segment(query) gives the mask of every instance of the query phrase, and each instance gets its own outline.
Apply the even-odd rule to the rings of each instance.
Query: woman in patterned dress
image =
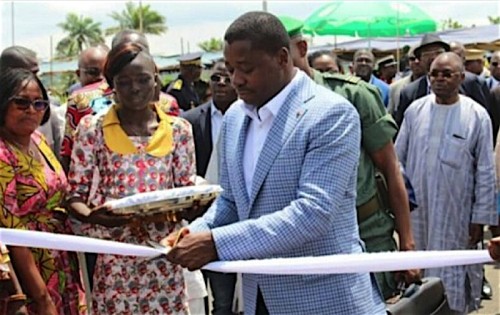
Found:
[[[73,234],[65,212],[59,206],[64,197],[67,181],[61,166],[43,137],[36,129],[50,117],[48,96],[42,84],[33,73],[24,69],[5,69],[0,75],[0,203],[2,207],[0,214],[0,227],[33,230],[56,233]],[[85,314],[84,296],[79,275],[76,253],[53,250],[23,248],[19,247],[9,247],[9,255],[21,285],[28,298],[28,313],[33,314]]]
[[[121,198],[139,193],[192,185],[195,172],[194,144],[190,124],[183,119],[167,115],[154,104],[156,80],[158,74],[152,58],[141,46],[133,43],[126,43],[113,48],[110,52],[104,71],[107,81],[114,88],[116,102],[107,113],[99,117],[93,116],[84,117],[77,129],[69,175],[70,190],[70,208],[82,219],[81,232],[94,237],[129,243],[147,245],[149,240],[157,242],[176,229],[180,228],[179,224],[153,219],[134,223],[131,218],[112,215],[100,206],[108,200]],[[92,308],[94,314],[187,314],[187,307],[182,268],[161,258],[156,259],[107,255],[99,255],[96,264],[92,294],[93,303]]]

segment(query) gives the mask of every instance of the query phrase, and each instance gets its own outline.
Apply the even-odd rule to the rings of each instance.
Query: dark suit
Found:
[[[170,83],[167,87],[161,90],[171,95],[176,99],[179,106],[183,111],[187,111],[198,106],[200,103],[200,97],[198,94],[194,84],[187,83],[183,77],[180,74],[177,79]]]
[[[400,103],[394,117],[399,127],[401,125],[404,117],[404,113],[412,102],[428,94],[427,76],[424,76],[409,84],[401,90],[400,97]],[[460,93],[470,97],[484,107],[490,112],[490,93],[485,80],[471,73],[466,71],[464,80],[460,87]]]
[[[192,126],[193,134],[195,145],[195,150],[197,171],[197,175],[204,177],[208,166],[213,147],[212,139],[211,116],[211,102],[208,102],[181,114],[181,116],[190,122]]]
[[[490,116],[492,120],[493,130],[493,138],[495,143],[497,141],[496,140],[500,126],[500,86],[497,87],[492,89],[490,94],[491,98],[490,103]]]
[[[214,144],[212,140],[211,109],[211,102],[208,102],[181,114],[181,116],[190,122],[192,126],[195,148],[197,175],[204,177],[207,170]],[[217,315],[224,314],[231,314],[232,305],[236,280],[236,274],[227,274],[203,270],[205,282],[209,279],[212,293],[214,298],[213,307],[213,314]],[[207,314],[209,309],[208,304],[208,299],[205,297],[205,307]]]

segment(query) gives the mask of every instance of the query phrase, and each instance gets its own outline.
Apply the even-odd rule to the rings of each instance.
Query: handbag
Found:
[[[413,283],[398,296],[387,302],[387,313],[390,315],[420,315],[424,314],[431,315],[443,315],[450,314],[451,310],[450,310],[441,279],[436,277],[429,277],[422,279],[420,284]]]

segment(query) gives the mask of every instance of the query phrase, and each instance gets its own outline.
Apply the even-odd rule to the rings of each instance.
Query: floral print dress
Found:
[[[0,219],[0,227],[10,228],[41,231],[54,233],[73,234],[69,221],[64,210],[58,207],[64,197],[67,181],[62,168],[48,145],[39,132],[35,131],[32,135],[32,140],[38,147],[40,153],[40,159],[27,155],[14,146],[0,138],[0,202],[1,206]],[[42,249],[31,249],[37,268],[60,315],[85,314],[85,297],[80,279],[77,256],[74,252]],[[32,301],[28,301],[28,312],[33,315],[35,311]]]
[[[160,123],[167,123],[169,127],[166,133],[158,136],[159,128],[152,137],[127,137],[119,125],[114,105],[106,115],[98,117],[88,116],[83,118],[77,130],[72,157],[72,164],[68,175],[72,197],[80,197],[92,207],[102,204],[108,200],[121,198],[138,193],[191,185],[195,174],[195,165],[194,146],[191,127],[184,119],[168,116],[156,107],[156,111],[160,119]],[[92,309],[94,314],[188,314],[182,268],[169,262],[162,257],[156,259],[110,255],[98,255],[94,277],[94,285],[92,293],[93,304]],[[176,229],[180,229],[180,224],[165,223],[142,223],[142,233],[137,233],[136,229],[130,226],[107,228],[100,225],[80,224],[81,233],[94,237],[135,244],[147,245],[149,240],[158,242]],[[169,144],[162,143],[159,150],[149,150],[154,139],[170,139]],[[120,153],[120,147],[128,141],[136,152]],[[115,128],[111,135],[106,130]]]

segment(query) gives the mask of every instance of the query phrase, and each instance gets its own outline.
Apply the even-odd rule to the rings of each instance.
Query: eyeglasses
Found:
[[[101,70],[98,68],[94,67],[91,67],[87,68],[81,68],[82,71],[86,74],[92,76],[97,76],[101,75]]]
[[[23,111],[27,110],[30,106],[34,106],[33,107],[36,111],[41,112],[46,110],[50,104],[49,101],[40,99],[36,100],[31,100],[27,98],[15,96],[10,99],[15,105],[18,110],[22,110]]]
[[[210,80],[215,83],[220,83],[221,81],[221,79],[223,79],[223,83],[228,84],[232,83],[230,77],[226,76],[223,76],[218,74],[214,74],[210,76]]]
[[[454,75],[462,73],[459,71],[444,70],[442,71],[436,70],[432,70],[429,75],[431,76],[429,77],[437,78],[440,73],[443,77],[448,79],[453,77]]]

